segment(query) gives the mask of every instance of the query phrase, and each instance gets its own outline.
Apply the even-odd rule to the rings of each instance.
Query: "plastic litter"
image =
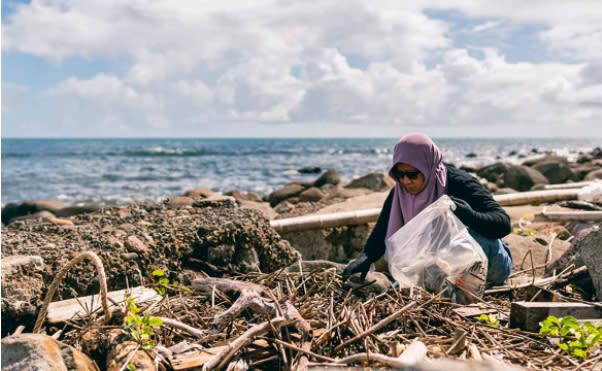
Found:
[[[446,295],[456,302],[464,304],[474,302],[476,298],[482,296],[485,289],[488,260],[482,248],[469,233],[466,226],[456,217],[452,210],[455,204],[448,196],[444,195],[412,219],[386,241],[385,259],[388,263],[390,272],[401,287],[421,286],[434,293],[438,293],[444,290]]]

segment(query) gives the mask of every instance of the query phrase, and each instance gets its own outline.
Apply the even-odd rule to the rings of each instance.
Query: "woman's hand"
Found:
[[[472,209],[470,205],[464,200],[453,196],[449,196],[452,201],[454,202],[456,208],[452,208],[452,211],[459,217],[463,215],[465,215],[472,212]]]
[[[372,263],[368,257],[363,252],[359,257],[350,263],[348,265],[345,269],[342,274],[343,281],[345,281],[352,275],[356,273],[361,272],[361,277],[360,275],[361,280],[364,280],[369,270]]]

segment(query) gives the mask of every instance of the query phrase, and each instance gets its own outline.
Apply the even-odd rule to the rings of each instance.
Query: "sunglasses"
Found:
[[[400,180],[404,177],[406,177],[411,180],[416,180],[421,173],[421,172],[417,170],[413,171],[400,171],[396,169],[392,169],[391,172],[392,177],[396,179]]]

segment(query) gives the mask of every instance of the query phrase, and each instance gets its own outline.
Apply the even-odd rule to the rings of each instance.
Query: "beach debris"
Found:
[[[540,327],[541,322],[551,315],[558,317],[572,316],[578,319],[595,319],[602,318],[602,312],[600,306],[582,303],[558,302],[529,302],[521,301],[511,303],[510,320],[510,327],[517,327],[529,332],[538,332]]]

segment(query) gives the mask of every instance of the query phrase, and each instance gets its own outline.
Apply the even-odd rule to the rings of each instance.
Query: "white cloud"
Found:
[[[56,63],[69,58],[81,58],[85,61],[102,58],[130,61],[123,73],[100,71],[92,78],[68,78],[50,90],[56,105],[67,107],[60,118],[99,123],[99,127],[126,129],[140,132],[146,125],[158,130],[172,130],[173,135],[185,134],[191,128],[219,122],[303,123],[322,122],[407,125],[424,127],[499,124],[518,124],[537,127],[548,124],[597,123],[602,118],[600,93],[602,84],[601,49],[602,10],[588,2],[525,1],[484,2],[480,1],[432,0],[418,3],[339,1],[284,2],[280,1],[245,2],[229,1],[201,3],[197,1],[81,0],[32,0],[8,16],[2,25],[3,51],[36,55]],[[474,50],[455,47],[448,33],[450,24],[428,16],[427,9],[452,9],[480,23],[471,28],[474,34],[517,24],[537,26],[537,35],[553,53],[570,57],[571,63],[509,63],[495,46]]]
[[[500,23],[499,21],[489,21],[487,22],[481,23],[473,27],[472,31],[477,33],[492,29],[497,27]]]

